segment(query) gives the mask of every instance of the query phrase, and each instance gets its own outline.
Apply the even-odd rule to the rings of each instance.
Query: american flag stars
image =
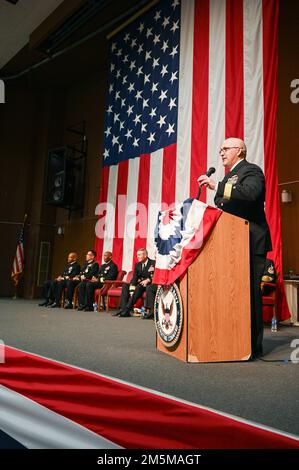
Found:
[[[138,20],[131,24],[124,33],[120,32],[113,40],[109,48],[110,52],[110,57],[108,91],[105,122],[104,159],[104,165],[118,164],[122,160],[138,157],[143,154],[149,153],[172,144],[176,141],[179,76],[179,51],[180,15],[179,0],[170,0],[164,2],[144,15],[142,21]]]

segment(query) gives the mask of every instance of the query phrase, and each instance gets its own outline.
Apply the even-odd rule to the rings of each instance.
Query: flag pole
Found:
[[[17,294],[18,290],[18,288],[19,278],[15,279],[14,278],[15,289],[15,293],[13,297],[12,296],[12,300],[17,300],[18,296]],[[27,218],[28,217],[26,213],[25,213],[22,226],[22,231],[24,231],[25,226]]]
[[[24,229],[27,218],[27,214],[25,213],[22,227]]]

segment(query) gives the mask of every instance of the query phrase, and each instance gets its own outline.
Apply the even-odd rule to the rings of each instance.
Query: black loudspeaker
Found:
[[[48,154],[47,169],[47,176],[46,187],[45,202],[48,204],[60,207],[69,208],[72,206],[74,197],[74,176],[72,159],[70,153],[66,147],[49,150]]]

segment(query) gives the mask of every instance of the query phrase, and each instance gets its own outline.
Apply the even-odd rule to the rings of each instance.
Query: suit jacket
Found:
[[[71,278],[71,279],[76,276],[79,275],[81,269],[79,263],[75,262],[71,263],[70,263],[65,267],[61,276],[65,278]]]
[[[264,211],[265,193],[265,179],[261,168],[254,164],[249,163],[243,159],[232,171],[230,171],[218,185],[216,195],[214,200],[217,207],[233,215],[240,217],[249,221],[250,239],[251,253],[263,255],[272,249],[270,234]]]
[[[111,260],[107,263],[104,263],[100,266],[98,275],[99,279],[103,278],[103,280],[114,280],[117,278],[118,272],[118,268],[116,264]]]
[[[93,261],[94,262],[86,262],[83,266],[81,270],[80,275],[86,276],[85,277],[85,279],[89,280],[94,276],[98,276],[99,268],[99,266],[97,262]]]
[[[131,281],[131,285],[137,286],[141,280],[149,279],[152,280],[154,271],[155,263],[155,261],[148,258],[147,260],[147,264],[143,270],[142,267],[143,262],[137,262],[135,265],[133,276]]]

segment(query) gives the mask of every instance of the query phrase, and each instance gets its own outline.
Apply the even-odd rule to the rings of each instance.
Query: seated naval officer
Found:
[[[83,267],[77,280],[78,290],[78,310],[83,310],[86,305],[86,289],[87,283],[91,281],[91,279],[98,276],[99,270],[99,265],[96,261],[96,252],[93,250],[89,250],[86,255],[86,262]]]
[[[53,280],[49,280],[44,283],[43,290],[43,297],[45,298],[44,302],[40,303],[39,306],[47,306],[56,307],[60,306],[60,301],[63,290],[66,286],[68,280],[73,278],[79,274],[80,270],[80,266],[77,261],[78,257],[77,253],[71,252],[68,256],[68,263],[64,269],[60,276]]]
[[[98,276],[94,276],[90,281],[86,282],[86,300],[85,311],[93,311],[94,294],[96,289],[102,288],[106,280],[113,280],[117,279],[118,269],[117,265],[113,262],[112,257],[112,253],[108,251],[103,254],[104,263],[100,267]]]

